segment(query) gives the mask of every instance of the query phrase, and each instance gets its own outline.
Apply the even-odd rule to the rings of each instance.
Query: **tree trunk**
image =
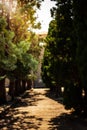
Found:
[[[0,104],[6,103],[6,94],[5,83],[5,79],[1,79],[3,80],[0,80]]]
[[[21,83],[20,79],[16,79],[15,84],[15,96],[19,96],[21,93]]]
[[[22,93],[26,91],[26,80],[22,80],[22,87],[21,85],[22,89]]]
[[[9,88],[9,92],[8,93],[12,98],[12,100],[14,100],[14,96],[15,86],[15,81],[14,80],[10,80]]]
[[[28,90],[31,89],[32,83],[31,79],[28,79],[27,82],[27,88]]]
[[[55,89],[56,97],[61,97],[62,96],[61,87],[60,85],[56,86],[55,85]]]

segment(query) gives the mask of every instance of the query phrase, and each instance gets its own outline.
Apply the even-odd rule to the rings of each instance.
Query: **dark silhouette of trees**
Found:
[[[48,34],[46,40],[46,46],[42,67],[42,76],[44,83],[58,94],[56,95],[61,95],[60,91],[62,86],[63,87],[64,87],[63,99],[64,99],[65,108],[69,109],[72,108],[78,113],[86,113],[87,105],[86,106],[87,102],[86,75],[86,40],[87,24],[86,26],[87,16],[86,12],[87,10],[87,2],[84,0],[83,1],[79,0],[75,1],[76,0],[56,0],[56,5],[57,6],[52,9],[51,10],[51,14],[54,18],[49,25]]]
[[[86,5],[87,7],[87,2],[86,0],[80,1],[82,0],[76,0],[78,1],[73,0],[73,7],[74,15],[75,19],[74,20],[75,32],[77,33],[75,33],[77,37],[77,42],[76,40],[77,44],[76,57],[78,68],[79,74],[81,81],[81,85],[83,92],[84,90],[84,94],[82,108],[85,114],[86,116],[87,114],[87,110],[86,112],[87,106],[87,89],[86,85],[87,77],[86,71],[87,63],[86,65],[87,57],[87,44],[86,46],[87,39],[86,34],[87,36],[87,21],[86,23],[87,19],[87,10]]]

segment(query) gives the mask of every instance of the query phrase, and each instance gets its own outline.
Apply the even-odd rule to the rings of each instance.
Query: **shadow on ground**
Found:
[[[58,102],[60,102],[62,101],[56,98],[55,97],[55,96],[50,93],[48,89],[43,93],[41,93],[33,91],[29,92],[29,91],[25,93],[26,94],[21,97],[18,97],[10,107],[6,109],[6,107],[0,114],[0,129],[3,130],[34,130],[42,130],[40,126],[41,126],[44,120],[44,118],[42,117],[40,118],[31,114],[30,111],[19,111],[20,108],[25,107],[27,110],[27,107],[32,106],[30,107],[37,106],[38,102],[38,101],[42,100],[42,103],[44,99],[39,97],[43,97],[44,95]],[[47,121],[49,128],[43,130],[87,130],[87,121],[84,121],[83,119],[71,114],[65,113],[61,113],[63,114],[58,115],[58,112],[56,116],[56,117],[48,119],[50,120],[48,121]]]
[[[47,97],[52,99],[53,100],[57,101],[59,103],[63,104],[63,99],[61,95],[61,97],[55,94],[56,93],[49,90],[51,89],[46,89],[45,92],[45,94],[43,95],[47,96]]]
[[[62,114],[56,117],[51,119],[49,122],[49,127],[50,125],[49,130],[87,130],[87,122],[85,121],[84,120],[84,119],[78,117],[72,114],[70,114],[62,113]]]
[[[39,128],[40,124],[40,123],[42,119],[38,118],[37,118],[34,116],[28,116],[28,113],[26,112],[22,112],[20,113],[19,111],[12,109],[11,108],[9,113],[5,113],[4,115],[0,117],[0,129],[2,130],[6,130],[4,129],[9,130],[28,130],[32,128],[36,130]],[[36,123],[38,124],[33,123],[33,119],[34,120],[39,123]]]
[[[51,119],[49,122],[49,127],[50,125],[49,130],[87,130],[87,117],[85,120],[85,118],[81,116],[81,117],[76,115],[76,114],[72,112],[70,113],[63,113],[60,115],[56,116],[56,117]],[[51,99],[56,101],[57,102],[61,104],[63,104],[63,98],[62,97],[58,97],[54,94],[56,93],[51,92],[48,88],[46,91],[45,89],[45,94],[48,98],[52,98]]]
[[[10,104],[12,105],[8,108],[6,109],[5,107],[4,109],[0,114],[0,129],[3,130],[28,130],[32,129],[37,130],[40,126],[43,119],[42,118],[38,118],[32,115],[31,117],[29,113],[30,112],[25,112],[19,111],[19,109],[17,108],[31,106],[36,106],[38,101],[43,99],[38,98],[39,94],[39,93],[32,92],[28,93],[30,92],[26,92],[26,94],[21,97],[19,97],[16,99],[15,100],[13,104]]]

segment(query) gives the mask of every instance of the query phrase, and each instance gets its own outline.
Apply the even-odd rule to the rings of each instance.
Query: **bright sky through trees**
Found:
[[[36,31],[38,32],[47,32],[48,30],[49,22],[52,20],[50,12],[50,9],[55,6],[55,2],[50,0],[44,0],[41,5],[41,6],[40,10],[37,11],[37,15],[38,19],[37,20],[41,22],[41,29],[39,30]]]

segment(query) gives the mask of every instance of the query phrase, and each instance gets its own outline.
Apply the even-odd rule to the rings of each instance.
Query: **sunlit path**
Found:
[[[32,97],[29,102],[30,102],[30,105],[26,107],[23,107],[23,106],[19,108],[16,109],[23,113],[24,112],[25,112],[29,113],[30,119],[28,119],[26,120],[32,122],[30,123],[31,125],[29,126],[32,126],[33,123],[35,127],[36,126],[37,127],[32,129],[47,130],[51,127],[50,126],[52,127],[50,123],[49,123],[52,118],[54,118],[64,112],[65,113],[67,112],[64,109],[63,105],[62,105],[56,101],[53,100],[45,96],[45,94],[47,91],[47,89],[43,90],[45,89],[34,89],[31,93],[31,97]]]
[[[70,111],[66,111],[61,103],[59,103],[58,99],[53,98],[51,94],[50,94],[48,89],[36,89],[28,91],[27,91],[25,95],[21,98],[18,98],[15,102],[11,107],[10,109],[6,111],[2,114],[0,116],[0,129],[3,130],[78,130],[85,130],[87,129],[87,125],[86,124],[85,128],[81,129],[82,124],[79,123],[77,119],[74,119],[70,118]],[[76,125],[77,123],[77,127]]]

